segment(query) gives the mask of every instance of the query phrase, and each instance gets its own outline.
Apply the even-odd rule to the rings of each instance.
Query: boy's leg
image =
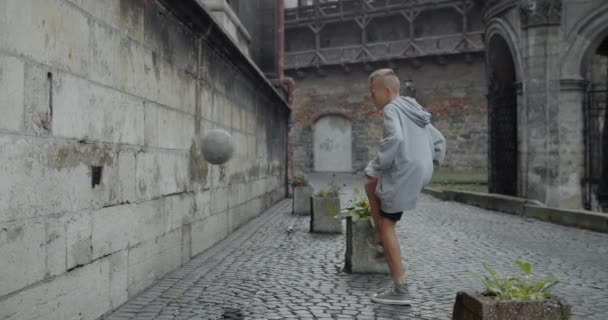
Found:
[[[380,234],[382,238],[382,243],[384,247],[384,251],[389,269],[394,285],[391,286],[373,295],[370,299],[374,302],[386,304],[403,305],[411,305],[412,303],[411,297],[408,289],[405,283],[405,275],[401,259],[400,248],[396,234],[396,221],[380,215],[381,223],[381,227]]]
[[[370,203],[370,210],[376,226],[376,236],[384,248],[384,253],[386,258],[390,273],[395,285],[372,296],[372,301],[380,303],[390,304],[407,305],[411,305],[411,300],[408,289],[405,284],[405,275],[401,259],[400,248],[396,234],[396,221],[380,215],[380,202],[375,193],[376,187],[378,182],[377,178],[369,178],[365,185],[365,189]]]
[[[399,245],[395,230],[396,222],[380,215],[380,202],[375,193],[378,180],[377,178],[369,178],[365,185],[365,189],[370,203],[370,210],[376,226],[375,230],[378,241],[383,245],[386,259],[392,277],[395,283],[402,284],[404,283],[405,277],[402,264]]]
[[[381,245],[382,241],[382,237],[380,233],[381,224],[383,220],[379,213],[380,209],[380,203],[378,198],[375,193],[378,181],[378,178],[373,177],[369,177],[365,185],[365,189],[369,202],[371,214],[375,225],[376,239]]]
[[[383,220],[382,222],[380,234],[387,262],[391,276],[394,282],[399,285],[405,285],[405,275],[401,259],[400,247],[396,233],[396,222],[390,219],[383,217],[379,217]]]

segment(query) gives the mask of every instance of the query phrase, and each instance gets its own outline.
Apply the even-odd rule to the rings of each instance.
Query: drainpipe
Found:
[[[292,108],[294,98],[295,82],[293,79],[284,75],[285,51],[285,18],[284,14],[285,10],[285,4],[284,0],[277,0],[277,50],[276,55],[277,59],[276,69],[278,81],[283,87],[287,89],[287,98],[289,107]],[[291,197],[291,190],[289,187],[289,178],[290,174],[293,174],[292,151],[291,145],[289,141],[290,120],[288,117],[286,125],[286,163],[285,177],[286,195]]]
[[[279,80],[283,80],[284,74],[284,66],[285,32],[285,24],[284,11],[285,7],[284,4],[284,0],[277,0],[277,35],[277,64],[276,69]]]
[[[293,96],[295,88],[295,81],[289,77],[285,77],[284,73],[285,53],[285,16],[284,18],[285,5],[284,0],[277,0],[278,13],[277,16],[277,67],[276,65],[277,73],[277,77],[282,85],[287,88],[289,106],[291,107],[293,103]]]

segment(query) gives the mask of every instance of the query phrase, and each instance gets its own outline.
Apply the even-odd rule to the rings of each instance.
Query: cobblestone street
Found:
[[[531,263],[539,276],[552,275],[562,280],[553,292],[573,305],[574,319],[608,320],[608,235],[521,218],[458,204],[438,201],[428,196],[422,196],[417,210],[405,214],[399,225],[399,233],[408,281],[414,300],[413,307],[384,306],[372,303],[369,298],[374,291],[390,283],[388,276],[372,275],[354,275],[343,273],[344,236],[312,234],[308,232],[309,218],[291,215],[291,200],[284,200],[209,250],[195,258],[107,318],[112,320],[127,319],[412,319],[450,319],[456,291],[481,289],[469,272],[483,273],[482,263],[488,263],[501,272],[517,272],[515,260],[520,259]],[[342,204],[349,198],[354,184],[362,185],[363,181],[350,175],[337,178],[345,184]],[[323,176],[310,177],[317,188],[328,181]]]

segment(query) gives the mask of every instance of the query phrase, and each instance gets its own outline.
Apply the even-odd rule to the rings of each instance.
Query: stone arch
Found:
[[[519,168],[518,127],[518,116],[517,89],[516,85],[518,78],[515,58],[508,40],[499,32],[492,32],[486,39],[486,51],[488,82],[488,108],[489,146],[489,176],[490,192],[515,196],[519,195],[518,184]]]
[[[596,68],[590,68],[595,62],[598,56],[607,56],[605,48],[603,54],[599,53],[601,45],[606,47],[608,42],[608,4],[604,4],[598,7],[590,9],[584,17],[572,29],[567,36],[565,53],[562,57],[563,64],[561,71],[562,80],[575,80],[582,84],[579,89],[582,93],[577,96],[580,100],[578,103],[581,116],[585,144],[584,149],[584,166],[585,170],[584,177],[583,201],[585,209],[608,211],[608,129],[607,96],[608,78],[605,73],[600,80],[605,84],[600,88],[596,87],[596,79],[592,74],[596,72]],[[584,91],[583,86],[587,86],[587,92]]]
[[[350,122],[354,122],[354,120],[353,116],[349,113],[333,110],[325,110],[320,112],[319,112],[312,115],[310,119],[311,124],[315,124],[318,120],[326,116],[334,116],[343,117],[350,121]]]
[[[313,167],[315,172],[352,172],[352,120],[343,114],[328,112],[320,115],[314,118],[313,127]]]
[[[520,40],[514,29],[510,26],[508,22],[503,19],[499,18],[494,18],[489,20],[487,26],[485,34],[485,48],[489,48],[489,43],[493,36],[499,35],[504,39],[507,44],[509,48],[514,61],[515,70],[516,74],[516,81],[521,83],[522,75],[522,60],[520,51],[517,46],[520,42]]]
[[[603,39],[608,38],[608,4],[604,4],[598,8],[591,9],[585,17],[574,26],[567,37],[567,46],[562,61],[563,61],[561,73],[563,79],[575,79],[580,80],[585,79],[587,72],[588,62],[590,58],[598,49]]]

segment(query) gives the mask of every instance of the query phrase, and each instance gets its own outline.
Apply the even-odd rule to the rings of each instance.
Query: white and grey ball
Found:
[[[230,160],[234,152],[234,142],[232,137],[229,132],[221,129],[213,129],[204,135],[202,141],[202,152],[205,159],[209,162],[216,165],[222,164]]]

